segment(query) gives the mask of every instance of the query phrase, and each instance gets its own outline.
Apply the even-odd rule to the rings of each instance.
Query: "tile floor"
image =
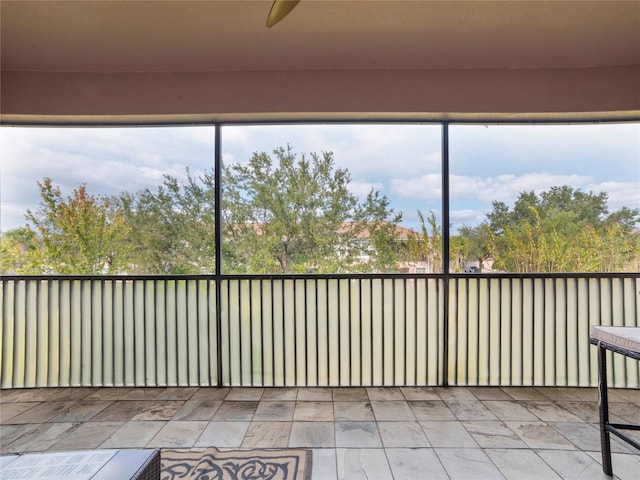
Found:
[[[463,387],[272,388],[68,388],[0,390],[0,450],[1,454],[100,448],[137,448],[214,446],[222,448],[264,448],[305,447],[313,449],[313,480],[462,479],[610,479],[601,470],[596,389],[577,388]],[[612,421],[640,423],[640,390],[610,390]],[[613,464],[615,479],[640,480],[640,453],[613,438]]]

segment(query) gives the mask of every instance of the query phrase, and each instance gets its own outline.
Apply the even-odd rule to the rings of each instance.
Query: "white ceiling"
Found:
[[[555,68],[630,65],[640,64],[640,1],[601,2],[597,1],[504,1],[302,0],[290,15],[270,30],[264,25],[272,1],[135,1],[23,1],[1,0],[1,69],[7,71],[94,72],[200,72],[204,71],[390,69]]]

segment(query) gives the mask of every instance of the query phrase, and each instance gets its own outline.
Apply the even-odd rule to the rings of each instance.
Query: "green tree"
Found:
[[[37,243],[33,231],[25,227],[21,227],[3,233],[0,239],[0,274],[26,274],[33,273],[32,260],[31,256],[37,247]]]
[[[125,266],[127,258],[125,241],[128,231],[121,213],[113,199],[108,197],[98,197],[88,194],[84,183],[64,200],[59,187],[53,185],[51,178],[46,178],[38,183],[41,199],[39,208],[35,211],[28,210],[26,214],[27,227],[33,234],[34,247],[27,250],[29,261],[29,270],[33,273],[81,274],[100,274],[117,272]]]
[[[384,271],[396,268],[395,226],[402,216],[394,214],[387,198],[372,190],[362,203],[348,189],[351,178],[347,169],[336,168],[332,152],[312,153],[297,159],[291,147],[275,149],[272,157],[265,152],[256,152],[246,164],[235,163],[225,166],[223,175],[224,265],[226,273],[295,273],[314,272],[323,273],[365,271]]]
[[[458,259],[457,264],[463,267],[466,261],[477,261],[481,270],[484,264],[493,254],[493,247],[491,231],[487,223],[484,222],[479,225],[475,226],[464,225],[459,229],[458,242],[454,244],[452,236],[451,245],[452,256],[455,253]],[[454,245],[459,245],[458,249],[454,250]]]
[[[622,271],[632,268],[640,255],[638,247],[638,235],[633,233],[633,227],[640,218],[640,210],[624,208],[610,214],[607,205],[607,193],[586,193],[568,186],[552,187],[536,196],[533,192],[522,192],[511,211],[504,203],[494,202],[492,211],[487,216],[487,225],[491,234],[491,244],[495,259],[494,268],[517,272],[573,272]]]
[[[427,272],[434,273],[442,272],[442,233],[434,213],[432,210],[427,217],[419,210],[417,211],[420,223],[420,231],[408,239],[407,244],[407,255],[406,259],[410,262],[420,262],[425,264],[425,268]]]
[[[130,229],[130,270],[134,273],[159,274],[192,274],[213,273],[215,269],[215,175],[211,172],[205,172],[198,176],[192,176],[187,168],[187,179],[183,182],[169,175],[165,175],[163,182],[156,190],[146,189],[135,194],[123,193],[120,197],[120,205]]]

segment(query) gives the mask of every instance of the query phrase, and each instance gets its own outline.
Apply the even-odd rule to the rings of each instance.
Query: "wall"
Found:
[[[67,73],[3,71],[1,79],[1,118],[4,123],[36,122],[68,123],[177,122],[240,120],[321,119],[399,119],[564,120],[581,119],[586,120],[631,119],[640,117],[640,65],[607,68],[482,70],[390,70],[214,72],[178,73]]]

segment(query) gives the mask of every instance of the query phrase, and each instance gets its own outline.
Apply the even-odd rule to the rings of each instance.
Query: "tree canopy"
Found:
[[[373,189],[362,199],[350,191],[351,175],[347,169],[337,167],[332,152],[309,153],[298,156],[289,147],[274,150],[271,154],[256,151],[247,162],[224,165],[222,174],[222,223],[223,274],[266,274],[418,271],[436,273],[442,270],[442,233],[433,211],[426,215],[419,211],[420,231],[412,232],[397,227],[402,217],[391,208],[388,198]],[[25,212],[26,226],[4,233],[0,241],[0,273],[91,274],[199,274],[215,272],[215,176],[213,170],[194,175],[187,168],[183,181],[167,174],[159,186],[109,197],[89,194],[84,183],[65,198],[49,177],[38,183],[41,200],[37,210]],[[483,222],[474,226],[464,226],[449,239],[451,271],[461,271],[469,262],[504,272],[600,272],[633,271],[640,269],[640,234],[637,229],[640,211],[624,207],[610,213],[607,193],[583,192],[568,186],[557,186],[541,192],[522,191],[512,206],[495,201]]]
[[[233,163],[225,166],[223,175],[224,267],[226,273],[296,273],[315,272],[319,273],[359,271],[384,271],[395,266],[394,246],[395,228],[401,217],[390,208],[388,199],[372,189],[363,202],[348,189],[352,178],[346,169],[336,168],[332,152],[312,153],[299,159],[289,147],[274,150],[273,157],[265,152],[256,152],[246,164]],[[378,253],[363,261],[371,247]]]
[[[521,193],[511,209],[502,202],[492,202],[493,210],[487,214],[487,221],[480,227],[488,232],[489,236],[475,243],[480,252],[492,252],[495,269],[514,272],[598,272],[621,271],[637,269],[639,250],[638,235],[631,232],[640,218],[640,211],[624,207],[617,211],[610,213],[607,206],[608,195],[604,192],[597,193],[586,193],[568,186],[556,186],[537,195],[533,191]]]
[[[34,211],[28,210],[25,215],[28,222],[26,231],[22,231],[21,236],[28,260],[22,262],[22,269],[30,273],[89,274],[99,274],[117,272],[126,260],[126,239],[129,232],[121,213],[112,198],[95,196],[88,193],[84,184],[75,190],[64,200],[59,187],[53,185],[50,178],[46,178],[39,184],[41,202],[38,209]]]

